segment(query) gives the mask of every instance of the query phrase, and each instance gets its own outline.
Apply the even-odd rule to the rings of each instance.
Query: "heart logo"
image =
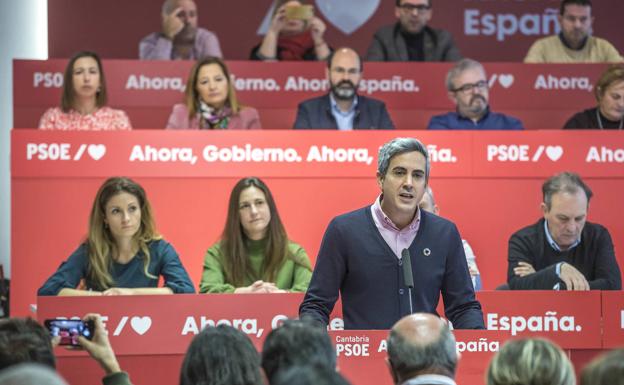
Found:
[[[347,35],[349,35],[366,23],[375,12],[380,4],[380,0],[315,0],[316,5],[325,18],[341,31]]]
[[[97,161],[103,157],[105,155],[106,151],[106,146],[102,144],[95,145],[91,144],[90,146],[89,144],[87,151],[90,156],[95,160]]]
[[[498,76],[499,82],[504,88],[509,88],[514,82],[514,76],[511,74],[502,74]]]
[[[563,154],[563,148],[560,146],[548,146],[546,149],[546,154],[551,161],[555,162],[559,160]]]
[[[144,334],[150,329],[152,322],[151,318],[147,316],[141,317],[136,316],[131,318],[131,326],[134,330],[134,331],[140,335]]]

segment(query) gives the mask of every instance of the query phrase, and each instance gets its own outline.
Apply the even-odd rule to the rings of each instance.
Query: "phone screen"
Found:
[[[49,319],[45,321],[45,326],[49,331],[51,337],[60,337],[59,345],[66,345],[79,346],[78,337],[82,336],[90,340],[93,338],[94,329],[94,325],[93,321],[72,320],[64,319]]]

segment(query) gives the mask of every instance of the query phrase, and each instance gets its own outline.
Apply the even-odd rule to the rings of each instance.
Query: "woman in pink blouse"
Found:
[[[175,104],[167,124],[167,129],[260,129],[261,125],[257,109],[240,105],[236,97],[235,89],[231,82],[229,72],[224,62],[218,58],[206,58],[197,62],[191,70],[187,83],[185,93],[185,104]]]
[[[106,82],[100,58],[93,52],[82,51],[74,55],[70,60],[65,70],[61,103],[61,107],[50,108],[42,116],[39,123],[39,129],[74,130],[128,130],[132,128],[127,115],[124,111],[113,109],[106,106],[107,101]]]

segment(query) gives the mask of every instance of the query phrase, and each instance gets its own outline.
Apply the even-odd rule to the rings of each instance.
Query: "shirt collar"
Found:
[[[561,252],[563,251],[560,247],[554,240],[551,235],[548,229],[548,223],[546,219],[544,221],[544,229],[548,243],[555,251]],[[580,236],[571,246],[566,249],[566,251],[572,249],[580,244],[581,241]]]
[[[346,116],[353,113],[355,110],[358,104],[358,98],[357,94],[355,95],[352,103],[348,111],[345,112],[341,110],[338,106],[336,101],[332,93],[330,91],[329,95],[330,99],[330,103],[332,110],[333,111],[342,115]]]
[[[446,376],[434,374],[423,374],[425,375],[420,375],[412,378],[402,383],[401,385],[426,385],[424,384],[431,385],[456,385],[456,382],[451,378]]]
[[[399,229],[394,223],[383,211],[381,207],[381,202],[383,197],[382,193],[375,201],[373,205],[373,212],[374,214],[382,225],[387,228],[398,232],[406,230],[413,230],[418,228],[421,215],[419,206],[417,208],[416,214],[411,223],[402,230]]]

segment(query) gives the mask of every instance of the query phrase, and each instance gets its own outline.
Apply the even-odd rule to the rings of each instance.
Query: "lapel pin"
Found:
[[[431,254],[431,250],[429,248],[425,248],[424,250],[423,248],[423,252],[424,256],[429,256]]]

